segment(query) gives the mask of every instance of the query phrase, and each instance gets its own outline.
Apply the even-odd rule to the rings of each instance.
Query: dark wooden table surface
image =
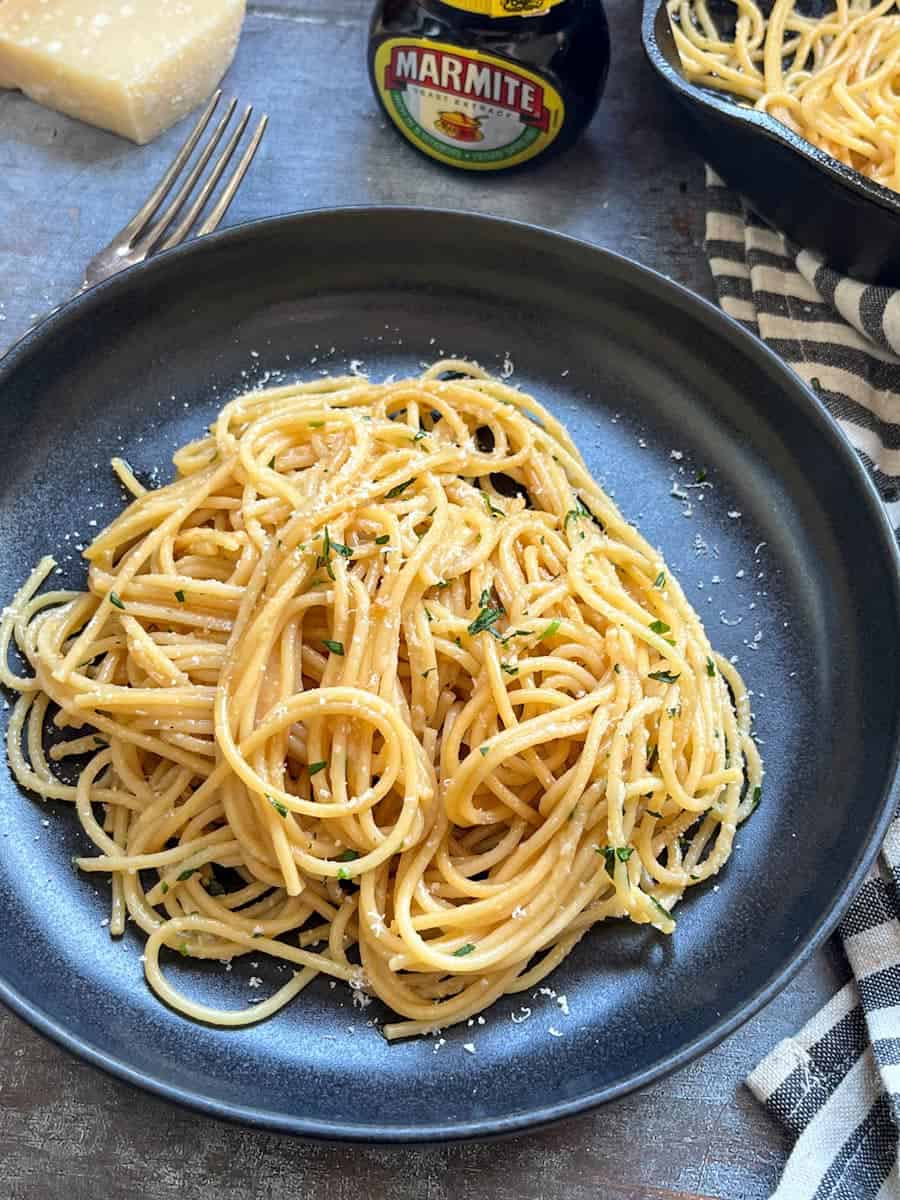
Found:
[[[696,1200],[761,1200],[773,1190],[787,1151],[786,1140],[741,1084],[745,1075],[780,1038],[796,1029],[841,983],[840,958],[828,948],[808,963],[782,995],[717,1049],[676,1075],[590,1115],[501,1144],[391,1149],[314,1144],[236,1127],[185,1112],[113,1080],[51,1045],[10,1014],[0,1011],[0,1193],[8,1200],[195,1196],[201,1200],[241,1198],[436,1200],[490,1197],[494,1200]],[[477,210],[538,223],[600,243],[661,271],[709,298],[712,286],[702,250],[703,166],[689,149],[642,59],[635,0],[608,0],[615,58],[605,99],[587,138],[561,159],[518,175],[488,179],[444,172],[408,149],[380,119],[364,71],[365,29],[371,0],[251,0],[238,56],[225,86],[271,115],[271,132],[228,217],[230,223],[300,208],[353,204],[401,203]],[[137,208],[184,135],[179,128],[143,149],[41,109],[16,94],[0,92],[0,352],[79,285],[83,264]]]

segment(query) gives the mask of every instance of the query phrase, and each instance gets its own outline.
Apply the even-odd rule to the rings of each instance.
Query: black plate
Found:
[[[738,850],[718,880],[685,900],[671,941],[649,929],[610,924],[591,933],[549,982],[568,1004],[540,994],[502,1000],[479,1025],[389,1047],[368,1023],[381,1009],[355,1010],[345,987],[319,980],[282,1015],[243,1032],[204,1028],[166,1010],[143,985],[138,934],[111,943],[104,926],[108,890],[72,873],[69,856],[87,847],[70,810],[25,798],[2,772],[0,790],[0,996],[40,1030],[120,1076],[210,1112],[313,1135],[387,1140],[448,1138],[510,1131],[575,1112],[651,1080],[711,1046],[769,999],[828,932],[861,878],[890,817],[898,735],[898,578],[895,546],[874,492],[842,436],[796,377],[734,323],[675,285],[610,253],[536,229],[465,215],[405,210],[348,210],[279,219],[239,228],[164,256],[87,294],[34,332],[10,354],[0,374],[0,444],[4,449],[0,528],[0,579],[6,596],[46,549],[58,552],[66,582],[83,582],[77,547],[122,504],[106,462],[123,452],[140,474],[166,477],[172,448],[198,433],[224,399],[260,380],[340,371],[357,358],[376,376],[414,370],[441,354],[466,354],[499,371],[508,355],[517,381],[537,394],[567,423],[595,472],[668,559],[722,650],[739,657],[753,700],[767,768],[762,806],[738,837]],[[203,994],[235,1004],[255,973],[268,990],[281,974],[261,957],[224,972],[174,964]],[[705,468],[711,485],[672,496]]]
[[[730,96],[689,83],[683,75],[664,0],[644,0],[642,31],[645,52],[665,88],[686,115],[697,148],[725,181],[748,198],[760,215],[791,238],[797,246],[820,253],[834,268],[865,281],[900,285],[900,195],[839,162],[769,115],[746,107]],[[806,0],[803,9],[811,15],[833,10],[831,0]],[[730,0],[713,0],[709,7],[726,19],[735,12]]]

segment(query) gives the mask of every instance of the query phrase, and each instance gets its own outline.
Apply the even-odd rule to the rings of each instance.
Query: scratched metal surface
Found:
[[[788,1143],[741,1084],[746,1073],[777,1040],[795,1030],[839,986],[845,969],[837,949],[821,952],[765,1011],[714,1051],[674,1076],[590,1115],[504,1143],[398,1149],[329,1146],[241,1129],[174,1108],[108,1078],[50,1045],[7,1012],[0,1012],[0,1190],[9,1200],[143,1196],[165,1200],[191,1193],[202,1200],[248,1197],[349,1200],[365,1194],[390,1200],[455,1200],[458,1196],[499,1200],[762,1200],[774,1189]],[[608,0],[615,56],[606,97],[588,136],[564,158],[515,176],[487,179],[447,173],[423,160],[386,128],[369,92],[362,61],[370,0],[278,0],[251,4],[239,52],[225,86],[270,113],[273,122],[259,158],[230,212],[229,223],[293,209],[355,203],[402,203],[470,209],[538,222],[625,253],[710,297],[711,285],[701,248],[703,215],[702,168],[687,148],[642,59],[638,39],[639,14],[629,0]],[[0,92],[0,352],[80,283],[82,265],[140,203],[184,134],[177,129],[143,149],[43,110],[15,94]]]

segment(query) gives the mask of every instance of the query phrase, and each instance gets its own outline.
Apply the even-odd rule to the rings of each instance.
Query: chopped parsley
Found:
[[[658,589],[662,589],[665,587],[666,579],[665,571],[660,571],[655,580],[653,586]]]
[[[323,544],[322,553],[316,557],[316,568],[325,566],[330,579],[335,580],[335,576],[331,560],[331,553],[332,545],[327,525],[323,532]]]
[[[578,497],[576,497],[576,507],[565,514],[563,528],[565,530],[571,520],[576,520],[586,516],[591,518],[592,514],[590,512]]]
[[[497,508],[492,502],[488,494],[483,492],[482,494],[484,503],[487,511],[489,515],[495,518],[500,517],[505,517],[506,513],[501,509]]]
[[[674,674],[668,671],[661,671],[648,673],[648,678],[661,682],[669,684],[673,684],[680,678],[680,674]]]
[[[275,810],[282,818],[286,818],[288,814],[288,808],[283,803],[272,797],[267,795],[267,798],[269,802]]]
[[[162,881],[161,886],[161,890],[163,894],[168,893],[169,889],[169,885],[166,881]]]
[[[174,593],[176,600],[180,603],[185,603],[186,597],[185,591],[182,589],[177,589]]]
[[[670,632],[671,627],[663,621],[656,619],[649,625],[649,629],[656,634],[661,635]]]
[[[752,798],[752,804],[748,816],[755,812],[760,803],[762,790],[760,786],[756,786],[753,791]]]
[[[341,881],[345,881],[350,879],[350,872],[344,867],[340,867],[337,872],[337,879]]]
[[[435,586],[438,590],[442,590],[450,586],[449,581],[442,579],[435,584]]]
[[[375,538],[375,545],[384,545],[388,543],[390,539],[390,534],[384,534]]]
[[[177,881],[180,882],[184,881],[188,879],[197,872],[198,868],[188,868],[181,872],[177,877]]]
[[[183,957],[187,957],[189,954],[189,950],[186,942],[181,942],[178,948],[180,953]]]
[[[716,671],[715,665],[713,661],[710,657],[706,657],[706,672],[708,676],[712,677],[715,675]]]
[[[322,428],[325,424],[325,420],[319,420],[317,421],[311,421],[308,423],[310,428]]]
[[[705,468],[697,472],[695,479],[696,484],[701,484],[707,480],[707,472]]]
[[[518,674],[519,668],[506,663],[501,662],[501,669],[509,675],[514,676]]]
[[[347,849],[337,856],[337,861],[342,862],[349,862],[357,860],[360,856],[359,852],[353,849]]]
[[[331,546],[340,556],[347,558],[351,558],[354,552],[352,548],[346,545],[332,541]]]
[[[110,604],[124,611],[125,606],[116,592],[112,591],[109,595]]]
[[[548,639],[554,635],[559,630],[561,623],[557,618],[556,620],[551,621],[540,635],[538,640],[541,641]]]
[[[276,457],[277,456],[273,455],[270,460],[268,464],[268,469],[274,469],[275,465]]]
[[[415,434],[412,440],[415,442],[417,442],[423,439],[427,436],[428,431],[420,429]]]
[[[386,494],[386,499],[393,499],[401,496],[404,491],[413,484],[414,480],[413,479],[409,479],[390,489]]]
[[[325,769],[327,765],[327,761],[319,761],[309,765],[308,769],[310,777],[311,777]]]
[[[500,644],[505,645],[513,638],[519,636],[525,637],[531,635],[533,631],[529,630],[518,629],[512,631],[500,639]]]
[[[669,911],[653,896],[648,897],[664,919],[670,922],[674,925],[675,923]]]
[[[483,605],[479,613],[473,621],[468,625],[468,633],[473,636],[485,631],[496,632],[493,628],[496,621],[504,614],[505,609],[491,605]]]
[[[343,642],[328,639],[324,639],[323,642],[326,647],[334,654],[340,656],[344,656],[345,652]]]
[[[611,876],[613,875],[616,861],[627,862],[634,852],[634,847],[595,846],[595,851],[604,857],[604,863],[607,873]]]
[[[453,952],[453,957],[463,957],[471,953],[476,949],[475,944],[471,943],[466,943]]]
[[[613,847],[607,846],[598,846],[595,846],[595,852],[603,856],[605,861],[605,865],[607,872],[611,875],[613,874],[615,865],[615,851]]]
[[[225,894],[226,890],[222,884],[216,879],[212,877],[205,885],[206,890],[209,895],[216,896],[220,896]]]

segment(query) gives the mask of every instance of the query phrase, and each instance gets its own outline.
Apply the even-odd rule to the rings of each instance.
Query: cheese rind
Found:
[[[233,59],[245,11],[245,0],[0,0],[0,86],[20,89],[38,103],[145,144],[209,97]]]

